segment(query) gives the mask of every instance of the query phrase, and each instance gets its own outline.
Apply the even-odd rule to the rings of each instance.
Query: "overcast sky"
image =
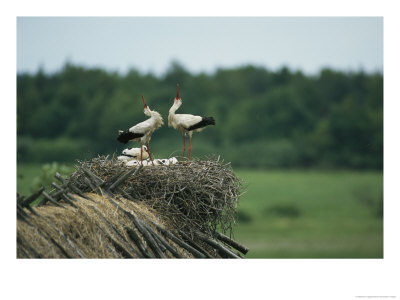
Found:
[[[323,67],[331,67],[336,69],[357,71],[361,69],[368,72],[383,71],[383,17],[322,17],[318,18],[302,17],[198,17],[113,17],[17,17],[17,72],[36,72],[40,66],[47,72],[58,71],[68,61],[72,63],[92,67],[100,67],[123,74],[132,67],[142,72],[152,72],[158,75],[163,74],[173,60],[180,61],[190,72],[212,72],[219,67],[228,68],[248,64],[266,67],[275,70],[285,65],[294,70],[300,70],[313,75]]]

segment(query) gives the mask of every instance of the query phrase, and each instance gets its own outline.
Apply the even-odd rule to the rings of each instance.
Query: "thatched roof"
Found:
[[[231,238],[237,203],[241,188],[240,180],[235,176],[230,165],[217,160],[194,160],[190,164],[184,163],[169,166],[143,167],[129,167],[113,158],[99,157],[88,161],[80,162],[75,171],[67,180],[56,174],[59,184],[53,183],[55,189],[49,193],[41,190],[27,198],[19,196],[17,200],[17,257],[39,257],[54,258],[69,257],[102,258],[180,257],[184,258],[199,257],[226,257],[237,258],[241,257],[238,251],[244,254],[249,250]],[[41,197],[38,206],[31,207],[31,203]]]

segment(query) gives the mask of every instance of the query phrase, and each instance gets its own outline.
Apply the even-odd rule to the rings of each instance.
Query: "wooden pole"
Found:
[[[32,203],[34,201],[41,195],[44,190],[44,187],[41,187],[40,189],[28,197],[26,198],[20,203],[21,207],[26,207]]]
[[[137,169],[134,168],[123,175],[110,186],[109,189],[110,190],[112,191],[113,190],[121,184],[122,184],[132,173],[134,177],[144,165],[140,165]]]
[[[201,240],[205,242],[214,248],[218,249],[220,251],[225,254],[229,257],[234,258],[240,258],[239,256],[223,246],[216,241],[210,238],[204,234],[200,232],[195,232],[196,236]]]
[[[243,245],[238,243],[222,233],[216,232],[216,237],[220,240],[244,254],[248,254],[247,253],[249,250],[249,248],[248,248]]]

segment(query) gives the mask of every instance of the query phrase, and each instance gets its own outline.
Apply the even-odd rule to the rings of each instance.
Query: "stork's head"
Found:
[[[148,116],[151,116],[151,112],[149,107],[148,107],[146,103],[143,95],[142,94],[142,99],[144,106],[144,114]]]

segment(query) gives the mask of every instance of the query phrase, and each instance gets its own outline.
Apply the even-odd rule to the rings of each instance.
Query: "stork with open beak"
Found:
[[[144,114],[150,118],[124,131],[120,130],[118,134],[117,140],[122,143],[126,144],[130,141],[135,141],[141,143],[141,148],[140,161],[143,162],[143,145],[147,145],[147,151],[152,162],[154,166],[154,164],[150,153],[149,142],[154,131],[159,128],[164,124],[162,117],[158,112],[150,110],[146,103],[143,94],[142,99],[144,106]]]
[[[188,114],[174,114],[179,108],[182,104],[182,99],[180,98],[179,87],[179,83],[177,86],[177,95],[174,99],[174,103],[169,111],[168,122],[168,126],[176,129],[182,132],[183,142],[183,151],[182,160],[183,162],[186,147],[185,138],[186,132],[189,136],[189,162],[191,159],[191,151],[192,149],[191,140],[193,132],[199,132],[203,130],[206,126],[211,125],[215,125],[215,121],[213,117],[205,117]]]

